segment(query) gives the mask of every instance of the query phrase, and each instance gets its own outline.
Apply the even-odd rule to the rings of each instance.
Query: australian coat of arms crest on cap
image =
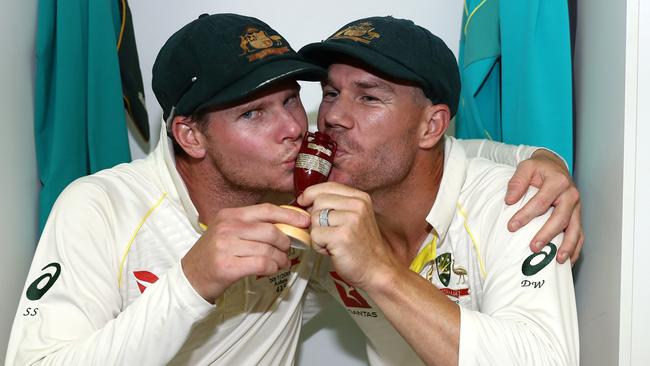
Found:
[[[270,55],[284,54],[290,50],[282,37],[278,35],[269,35],[263,30],[253,27],[248,27],[240,38],[240,46],[243,51],[242,55],[247,56],[249,62],[265,58]]]
[[[341,30],[329,38],[332,39],[347,39],[368,44],[374,39],[380,37],[379,33],[375,32],[371,22],[363,22],[351,25]]]

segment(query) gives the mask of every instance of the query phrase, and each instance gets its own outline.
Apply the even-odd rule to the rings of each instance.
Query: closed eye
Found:
[[[323,90],[323,94],[322,95],[323,99],[328,99],[335,98],[338,96],[338,92],[334,90]]]
[[[367,95],[363,95],[362,97],[361,95],[361,100],[365,102],[371,102],[380,101],[380,99],[373,96]]]
[[[296,101],[298,96],[297,95],[293,95],[289,97],[284,101],[284,105],[286,106],[290,105]]]

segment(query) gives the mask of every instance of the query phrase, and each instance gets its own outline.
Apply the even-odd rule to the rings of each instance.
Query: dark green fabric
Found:
[[[54,202],[64,187],[77,178],[130,160],[130,156],[123,104],[116,44],[119,24],[119,6],[114,0],[72,0],[62,1],[40,0],[38,6],[38,24],[36,46],[35,128],[36,151],[41,188],[39,205],[40,227],[42,228]]]
[[[288,78],[317,81],[325,77],[326,73],[322,68],[308,63],[290,47],[287,41],[265,23],[255,18],[231,14],[219,14],[211,15],[203,14],[197,19],[186,25],[170,37],[160,51],[154,64],[152,86],[157,99],[163,110],[164,120],[168,119],[174,106],[176,115],[189,115],[203,108],[221,106],[240,101],[273,82]]]
[[[119,63],[125,109],[135,124],[139,133],[144,141],[148,143],[150,136],[148,118],[144,95],[144,91],[138,55],[130,10],[126,0],[114,0],[118,2],[120,12],[121,28],[121,36],[118,41],[118,51]]]
[[[343,57],[350,58],[363,63],[380,73],[397,80],[414,82],[422,88],[426,96],[434,102],[448,105],[453,116],[457,111],[460,89],[460,78],[455,56],[441,39],[409,20],[388,17],[372,17],[354,21],[344,26],[324,41],[306,45],[299,51],[307,60],[326,66]]]

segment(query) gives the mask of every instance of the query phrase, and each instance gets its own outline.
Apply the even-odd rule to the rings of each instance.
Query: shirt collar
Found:
[[[205,231],[200,227],[198,211],[191,200],[188,190],[176,168],[175,159],[171,138],[168,137],[164,122],[161,125],[159,142],[154,151],[155,158],[158,166],[168,173],[163,179],[163,184],[171,200],[181,205],[194,229],[199,233]]]
[[[429,213],[425,219],[433,228],[439,239],[438,244],[442,243],[446,235],[455,212],[459,196],[466,177],[467,169],[467,159],[463,148],[453,137],[445,136],[444,161],[444,167],[443,174],[438,192],[434,203]]]

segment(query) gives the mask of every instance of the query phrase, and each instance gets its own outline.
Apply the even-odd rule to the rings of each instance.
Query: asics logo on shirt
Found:
[[[134,271],[133,273],[136,279],[136,282],[141,293],[144,293],[148,286],[149,286],[156,282],[159,278],[154,274],[148,271]]]
[[[42,272],[43,271],[50,269],[49,271],[40,276],[34,281],[31,284],[28,288],[26,292],[26,297],[30,300],[35,301],[40,299],[54,284],[57,280],[61,272],[61,267],[59,263],[54,262],[49,264],[42,268]]]
[[[552,262],[556,255],[557,251],[556,245],[552,243],[548,243],[540,252],[534,253],[528,257],[526,259],[522,264],[522,273],[526,276],[533,276],[544,268],[550,263]]]

